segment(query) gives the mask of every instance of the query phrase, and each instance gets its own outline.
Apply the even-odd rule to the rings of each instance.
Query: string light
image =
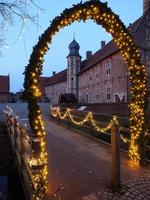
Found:
[[[51,112],[52,116],[56,118],[57,117],[58,117],[63,120],[67,118],[68,117],[70,118],[71,122],[77,125],[82,125],[87,122],[90,122],[96,130],[97,131],[101,133],[106,133],[110,128],[111,130],[112,125],[116,124],[119,125],[119,124],[118,120],[116,116],[113,116],[113,117],[109,124],[104,128],[98,125],[96,121],[95,119],[94,121],[94,117],[92,113],[93,112],[88,112],[88,113],[85,117],[85,118],[80,121],[76,121],[73,116],[72,114],[71,116],[71,110],[67,108],[64,114],[63,115],[60,111],[60,108],[58,107],[59,108],[54,107],[56,108],[52,108]],[[130,143],[130,140],[126,138],[120,133],[120,139],[125,143]],[[121,128],[118,130],[121,131]]]
[[[70,118],[68,119],[72,120],[70,121],[77,125],[82,125],[87,122],[90,122],[93,126],[98,132],[104,133],[110,129],[111,129],[112,125],[114,124],[118,124],[118,121],[116,116],[113,116],[113,117],[109,124],[105,127],[104,128],[98,125],[96,121],[95,122],[94,117],[92,113],[93,112],[88,112],[84,119],[83,119],[80,121],[76,121],[73,116],[72,114],[71,116],[71,110],[67,108],[64,114],[61,114],[60,109],[58,108],[53,108],[51,113],[53,117],[56,117],[54,118],[58,117],[63,120],[68,117]]]
[[[141,160],[141,157],[138,144],[138,139],[145,131],[144,127],[145,119],[145,112],[147,93],[147,73],[145,67],[142,63],[139,49],[135,46],[133,38],[127,29],[116,14],[112,12],[111,8],[108,8],[106,3],[103,3],[97,0],[93,0],[82,3],[82,2],[76,5],[69,9],[64,10],[64,12],[53,20],[50,25],[40,38],[37,44],[34,48],[28,65],[25,70],[25,79],[24,86],[25,90],[23,94],[24,99],[27,100],[29,109],[29,119],[32,131],[35,136],[41,136],[41,144],[42,142],[41,151],[41,155],[40,159],[44,160],[46,167],[47,165],[46,152],[45,145],[43,145],[45,132],[44,131],[44,126],[43,119],[38,119],[39,114],[38,111],[39,110],[38,101],[41,95],[39,81],[39,77],[42,72],[42,66],[44,59],[44,55],[48,50],[48,46],[52,41],[53,36],[61,29],[66,26],[67,26],[76,21],[86,20],[91,19],[96,23],[104,28],[107,32],[111,34],[115,42],[118,47],[125,62],[128,66],[129,77],[131,84],[131,99],[130,108],[131,112],[130,117],[130,125],[131,141],[129,149],[129,155],[132,160],[138,162]],[[85,124],[85,121],[90,119],[94,127],[101,131],[105,129],[101,129],[95,122],[91,113],[81,122]],[[44,168],[41,173],[44,176],[43,185],[46,185],[46,176],[45,174],[46,168]],[[40,199],[36,192],[35,199]],[[35,120],[39,120],[36,125]],[[69,111],[67,111],[67,116]],[[73,121],[75,119],[71,118]]]

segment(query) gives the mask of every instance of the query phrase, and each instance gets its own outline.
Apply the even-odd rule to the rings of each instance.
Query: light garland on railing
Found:
[[[71,115],[71,110],[67,108],[64,114],[62,115],[59,108],[54,108],[51,113],[53,117],[59,117],[59,118],[64,120],[65,118],[69,117],[71,121],[72,122],[77,125],[82,125],[87,122],[90,122],[93,126],[98,132],[104,133],[110,129],[111,129],[112,125],[114,124],[118,124],[118,121],[116,116],[113,116],[112,120],[110,122],[106,127],[102,127],[98,125],[97,124],[95,120],[94,119],[92,112],[88,112],[86,116],[80,121],[75,120],[73,117],[73,115]]]
[[[88,113],[85,117],[85,118],[80,121],[81,122],[75,120],[71,114],[71,110],[67,108],[64,114],[61,114],[59,107],[57,108],[55,108],[51,110],[52,112],[51,111],[52,116],[56,118],[57,117],[58,117],[63,120],[68,117],[70,118],[71,122],[77,125],[82,125],[87,122],[91,122],[91,123],[96,130],[97,131],[101,133],[105,133],[109,130],[110,130],[113,124],[115,124],[119,125],[118,120],[116,116],[113,116],[112,120],[110,122],[106,127],[102,128],[101,126],[97,125],[96,121],[94,120],[92,112],[88,112]],[[120,139],[125,143],[131,143],[131,141],[130,140],[126,138],[120,133]],[[119,131],[121,130],[120,128]]]
[[[120,139],[125,143],[129,143],[130,141],[130,140],[126,138],[121,134],[120,135]]]
[[[71,114],[70,109],[66,109],[68,110],[66,111],[68,115],[68,116],[73,123],[77,125],[82,125],[87,122],[88,122],[89,119],[90,121],[91,116],[91,112],[88,113],[83,120],[79,122],[79,121],[74,120],[73,116]],[[59,109],[58,112],[60,112]]]

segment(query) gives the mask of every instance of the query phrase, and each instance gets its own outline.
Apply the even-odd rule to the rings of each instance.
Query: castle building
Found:
[[[128,74],[128,67],[125,63],[119,50],[113,40],[106,44],[103,40],[101,43],[101,48],[97,52],[92,55],[91,51],[86,51],[86,59],[82,61],[82,58],[79,52],[80,47],[75,38],[69,45],[69,53],[67,57],[67,69],[64,70],[50,77],[45,88],[45,94],[50,100],[52,104],[58,104],[59,95],[62,93],[73,93],[77,96],[79,103],[121,103],[128,102],[130,98],[130,84]],[[133,36],[136,44],[139,48],[141,53],[144,64],[146,65],[149,76],[150,78],[150,0],[143,0],[143,15],[133,23],[129,25],[128,29]],[[148,89],[150,85],[150,80],[148,77]]]

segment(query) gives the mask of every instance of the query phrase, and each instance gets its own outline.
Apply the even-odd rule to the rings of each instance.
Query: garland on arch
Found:
[[[41,147],[41,155],[39,159],[43,160],[43,162],[47,163],[47,159],[45,147],[45,138],[44,124],[39,106],[38,105],[38,101],[41,95],[39,82],[39,78],[42,72],[44,57],[49,48],[48,46],[52,43],[52,39],[55,34],[61,29],[71,24],[76,21],[86,20],[91,19],[97,24],[102,26],[106,31],[112,35],[114,41],[120,50],[120,51],[125,62],[128,66],[129,77],[131,84],[131,99],[130,108],[131,112],[130,117],[131,142],[129,150],[129,155],[132,160],[137,161],[141,160],[140,152],[138,144],[138,138],[144,133],[145,113],[146,102],[147,92],[147,74],[145,66],[142,63],[140,54],[139,49],[135,46],[133,38],[125,26],[119,18],[119,16],[112,12],[111,8],[107,7],[107,3],[103,3],[98,0],[91,0],[86,2],[75,5],[69,9],[65,9],[60,16],[55,17],[49,26],[39,39],[38,43],[34,46],[33,51],[30,57],[29,64],[26,66],[24,74],[25,75],[24,86],[24,90],[23,97],[28,103],[29,116],[29,120],[31,127],[34,136],[40,138],[42,146]],[[44,176],[44,180],[46,184],[46,180],[47,168],[43,169]]]

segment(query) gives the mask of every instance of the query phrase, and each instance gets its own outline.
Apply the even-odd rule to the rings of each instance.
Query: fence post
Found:
[[[114,189],[119,188],[120,186],[120,138],[119,127],[118,125],[114,123],[111,128],[111,184]]]
[[[10,127],[10,132],[13,138],[14,136],[14,117],[10,115],[9,117]]]
[[[21,126],[20,128],[20,141],[21,147],[20,145],[21,153],[21,166],[24,167],[25,165],[24,166],[24,161],[23,157],[25,154],[25,148],[24,144],[25,146],[24,142],[25,136],[24,130],[25,131]]]
[[[33,149],[34,153],[34,158],[37,159],[40,157],[41,150],[40,139],[36,137],[35,136],[32,140]]]
[[[18,123],[15,117],[14,120],[14,142],[15,152],[17,148],[17,143],[18,133],[17,129],[18,127]]]

